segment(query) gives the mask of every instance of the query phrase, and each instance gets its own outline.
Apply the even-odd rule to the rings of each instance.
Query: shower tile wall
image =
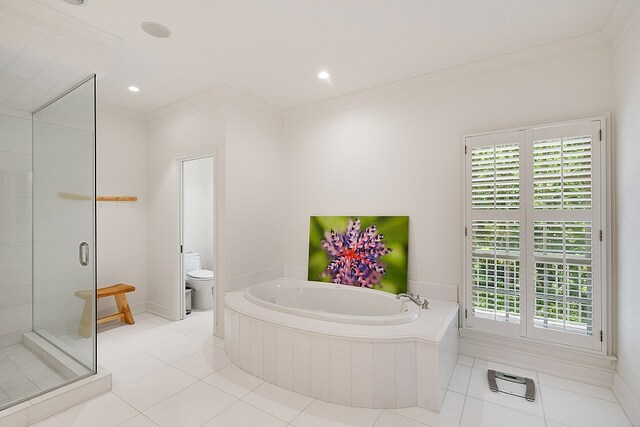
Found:
[[[31,200],[32,176],[32,154],[31,121],[27,119],[0,115],[0,348],[19,343],[23,332],[30,331],[32,326],[32,220],[32,204]]]

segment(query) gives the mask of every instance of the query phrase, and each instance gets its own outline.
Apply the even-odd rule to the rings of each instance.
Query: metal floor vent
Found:
[[[522,377],[516,375],[500,372],[493,370],[487,370],[489,387],[492,392],[499,392],[523,398],[531,402],[535,400],[535,385],[533,379]],[[496,379],[507,381],[513,383],[525,385],[526,387],[524,395],[505,390],[499,390]]]

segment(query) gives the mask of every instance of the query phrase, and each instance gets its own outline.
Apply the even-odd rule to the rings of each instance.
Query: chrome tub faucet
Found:
[[[423,309],[428,309],[429,303],[425,297],[425,299],[421,299],[419,295],[415,295],[412,293],[401,293],[397,295],[396,294],[396,299],[399,299],[403,297],[410,299],[410,300]]]

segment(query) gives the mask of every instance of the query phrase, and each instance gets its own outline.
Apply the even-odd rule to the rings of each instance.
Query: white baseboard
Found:
[[[615,357],[588,353],[537,343],[523,342],[516,340],[497,336],[481,332],[462,329],[460,333],[460,354],[467,356],[510,365],[568,379],[608,388],[612,386],[616,361]]]
[[[284,270],[282,266],[278,266],[268,269],[262,270],[227,278],[226,283],[226,292],[232,292],[256,284],[280,278],[284,276]]]
[[[146,302],[146,311],[164,318],[171,320],[173,320],[172,312],[172,308],[158,304],[150,302]]]
[[[613,383],[612,390],[630,421],[633,426],[640,426],[640,403],[636,397],[631,392],[620,376],[616,370],[613,377]]]

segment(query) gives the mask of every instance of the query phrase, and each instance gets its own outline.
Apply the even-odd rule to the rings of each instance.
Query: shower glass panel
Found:
[[[95,296],[96,271],[95,266],[95,77],[91,77],[34,113],[6,110],[7,114],[0,114],[0,410],[95,373],[96,369]]]
[[[95,291],[96,276],[95,225],[95,77],[92,77],[63,96],[33,113],[33,331],[81,365],[76,367],[78,376],[82,376],[83,370],[90,374],[96,371]]]

